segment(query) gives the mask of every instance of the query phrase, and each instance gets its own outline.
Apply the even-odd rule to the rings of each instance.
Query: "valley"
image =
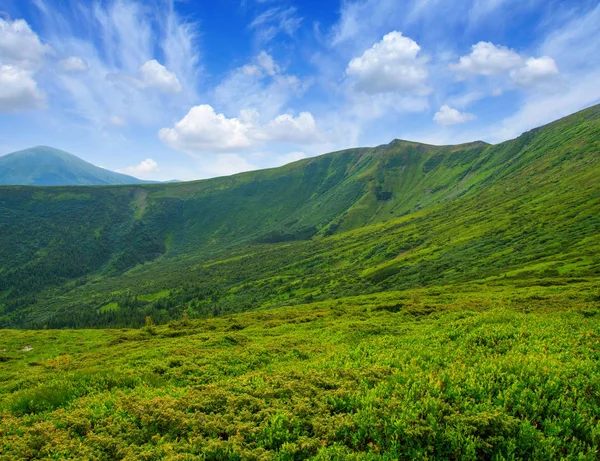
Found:
[[[473,143],[441,147],[396,140],[384,146],[346,150],[300,161],[278,168],[195,182],[91,187],[0,187],[0,397],[0,459],[284,459],[597,459],[600,442],[600,185],[600,106],[594,106],[501,144]]]

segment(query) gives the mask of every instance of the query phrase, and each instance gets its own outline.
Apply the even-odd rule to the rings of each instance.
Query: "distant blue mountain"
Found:
[[[64,151],[45,146],[40,146],[9,154],[0,157],[0,185],[24,185],[47,186],[72,185],[111,185],[149,183],[153,181],[144,181],[134,177],[114,172],[98,167]]]

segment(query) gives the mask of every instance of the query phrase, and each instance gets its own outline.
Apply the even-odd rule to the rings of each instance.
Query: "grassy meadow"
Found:
[[[197,320],[182,319],[162,326],[148,325],[140,329],[4,331],[0,342],[2,351],[0,459],[248,460],[343,459],[495,459],[598,459],[600,430],[600,294],[594,280],[567,284],[519,286],[471,284],[368,295]]]

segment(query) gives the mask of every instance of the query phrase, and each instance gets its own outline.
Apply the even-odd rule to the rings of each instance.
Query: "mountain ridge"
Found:
[[[599,161],[600,111],[595,106],[501,144],[469,143],[457,146],[430,146],[396,143],[370,148],[356,148],[302,160],[277,168],[193,182],[108,187],[0,188],[0,320],[6,326],[32,326],[139,325],[148,313],[158,320],[176,317],[184,305],[192,306],[192,313],[229,312],[296,302],[304,298],[329,299],[344,295],[483,280],[499,280],[502,276],[543,278],[594,277],[600,275],[600,261],[588,254],[600,254],[600,166]],[[152,299],[129,304],[121,297],[127,292]],[[113,302],[121,302],[122,311],[107,314],[100,310]]]

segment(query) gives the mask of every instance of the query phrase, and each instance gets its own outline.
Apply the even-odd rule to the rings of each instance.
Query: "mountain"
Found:
[[[74,187],[32,188],[0,187],[0,323],[6,327],[141,325],[148,314],[157,322],[179,317],[184,307],[193,315],[217,314],[356,295],[475,282],[489,284],[542,280],[547,284],[564,284],[566,279],[584,280],[600,276],[600,151],[600,106],[595,106],[497,145],[476,142],[452,146],[434,146],[399,140],[373,148],[357,148],[305,159],[283,167],[194,182],[98,188]]]
[[[75,156],[60,150],[44,146],[40,146],[5,155],[0,157],[0,185],[22,185],[45,186],[76,185],[108,185],[139,184],[148,182],[130,176],[113,172],[93,165]]]
[[[398,140],[382,146],[341,151],[271,169],[196,182],[95,187],[0,187],[0,370],[0,459],[205,459],[209,460],[308,459],[562,459],[597,460],[599,447],[600,334],[600,106],[595,106],[495,146],[479,142],[452,146],[434,146]]]

